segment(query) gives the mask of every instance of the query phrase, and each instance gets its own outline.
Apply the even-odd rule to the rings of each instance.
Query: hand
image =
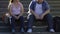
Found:
[[[16,18],[19,19],[21,17],[19,16]]]
[[[40,19],[40,16],[38,15],[34,16],[37,18],[35,19]]]
[[[17,16],[13,16],[17,19],[18,21],[18,17]]]
[[[41,21],[44,17],[44,15],[41,15],[40,17]]]

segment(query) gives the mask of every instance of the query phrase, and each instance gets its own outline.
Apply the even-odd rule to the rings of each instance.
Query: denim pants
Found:
[[[20,21],[19,25],[20,27],[20,32],[22,27],[23,29],[24,27],[24,20],[23,16],[19,16],[21,17],[18,19]],[[12,29],[15,29],[16,24],[15,26],[15,20],[16,20],[12,15],[11,21],[11,25]]]
[[[45,19],[47,21],[49,29],[53,29],[53,19],[51,15],[52,14],[49,14],[45,15],[43,19]],[[34,15],[30,15],[28,21],[28,28],[32,28],[33,22],[34,24],[35,16]]]

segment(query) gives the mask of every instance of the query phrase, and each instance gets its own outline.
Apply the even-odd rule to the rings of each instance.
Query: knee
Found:
[[[22,16],[20,16],[20,19],[24,19],[24,17]]]
[[[30,15],[29,18],[34,18],[34,15]]]
[[[52,15],[51,14],[47,14],[46,17],[48,18],[52,18]]]

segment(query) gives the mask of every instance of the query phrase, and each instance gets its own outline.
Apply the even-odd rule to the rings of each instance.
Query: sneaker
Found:
[[[50,29],[49,31],[51,32],[55,32],[54,29]]]
[[[31,33],[32,31],[32,29],[28,29],[27,33],[28,32]]]
[[[13,34],[15,31],[13,28],[12,30]]]
[[[24,30],[25,29],[21,28],[21,32],[24,32]]]

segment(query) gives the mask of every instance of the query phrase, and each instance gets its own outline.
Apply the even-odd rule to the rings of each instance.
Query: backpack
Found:
[[[56,32],[60,32],[60,17],[57,16],[53,18],[54,22],[54,28]]]

